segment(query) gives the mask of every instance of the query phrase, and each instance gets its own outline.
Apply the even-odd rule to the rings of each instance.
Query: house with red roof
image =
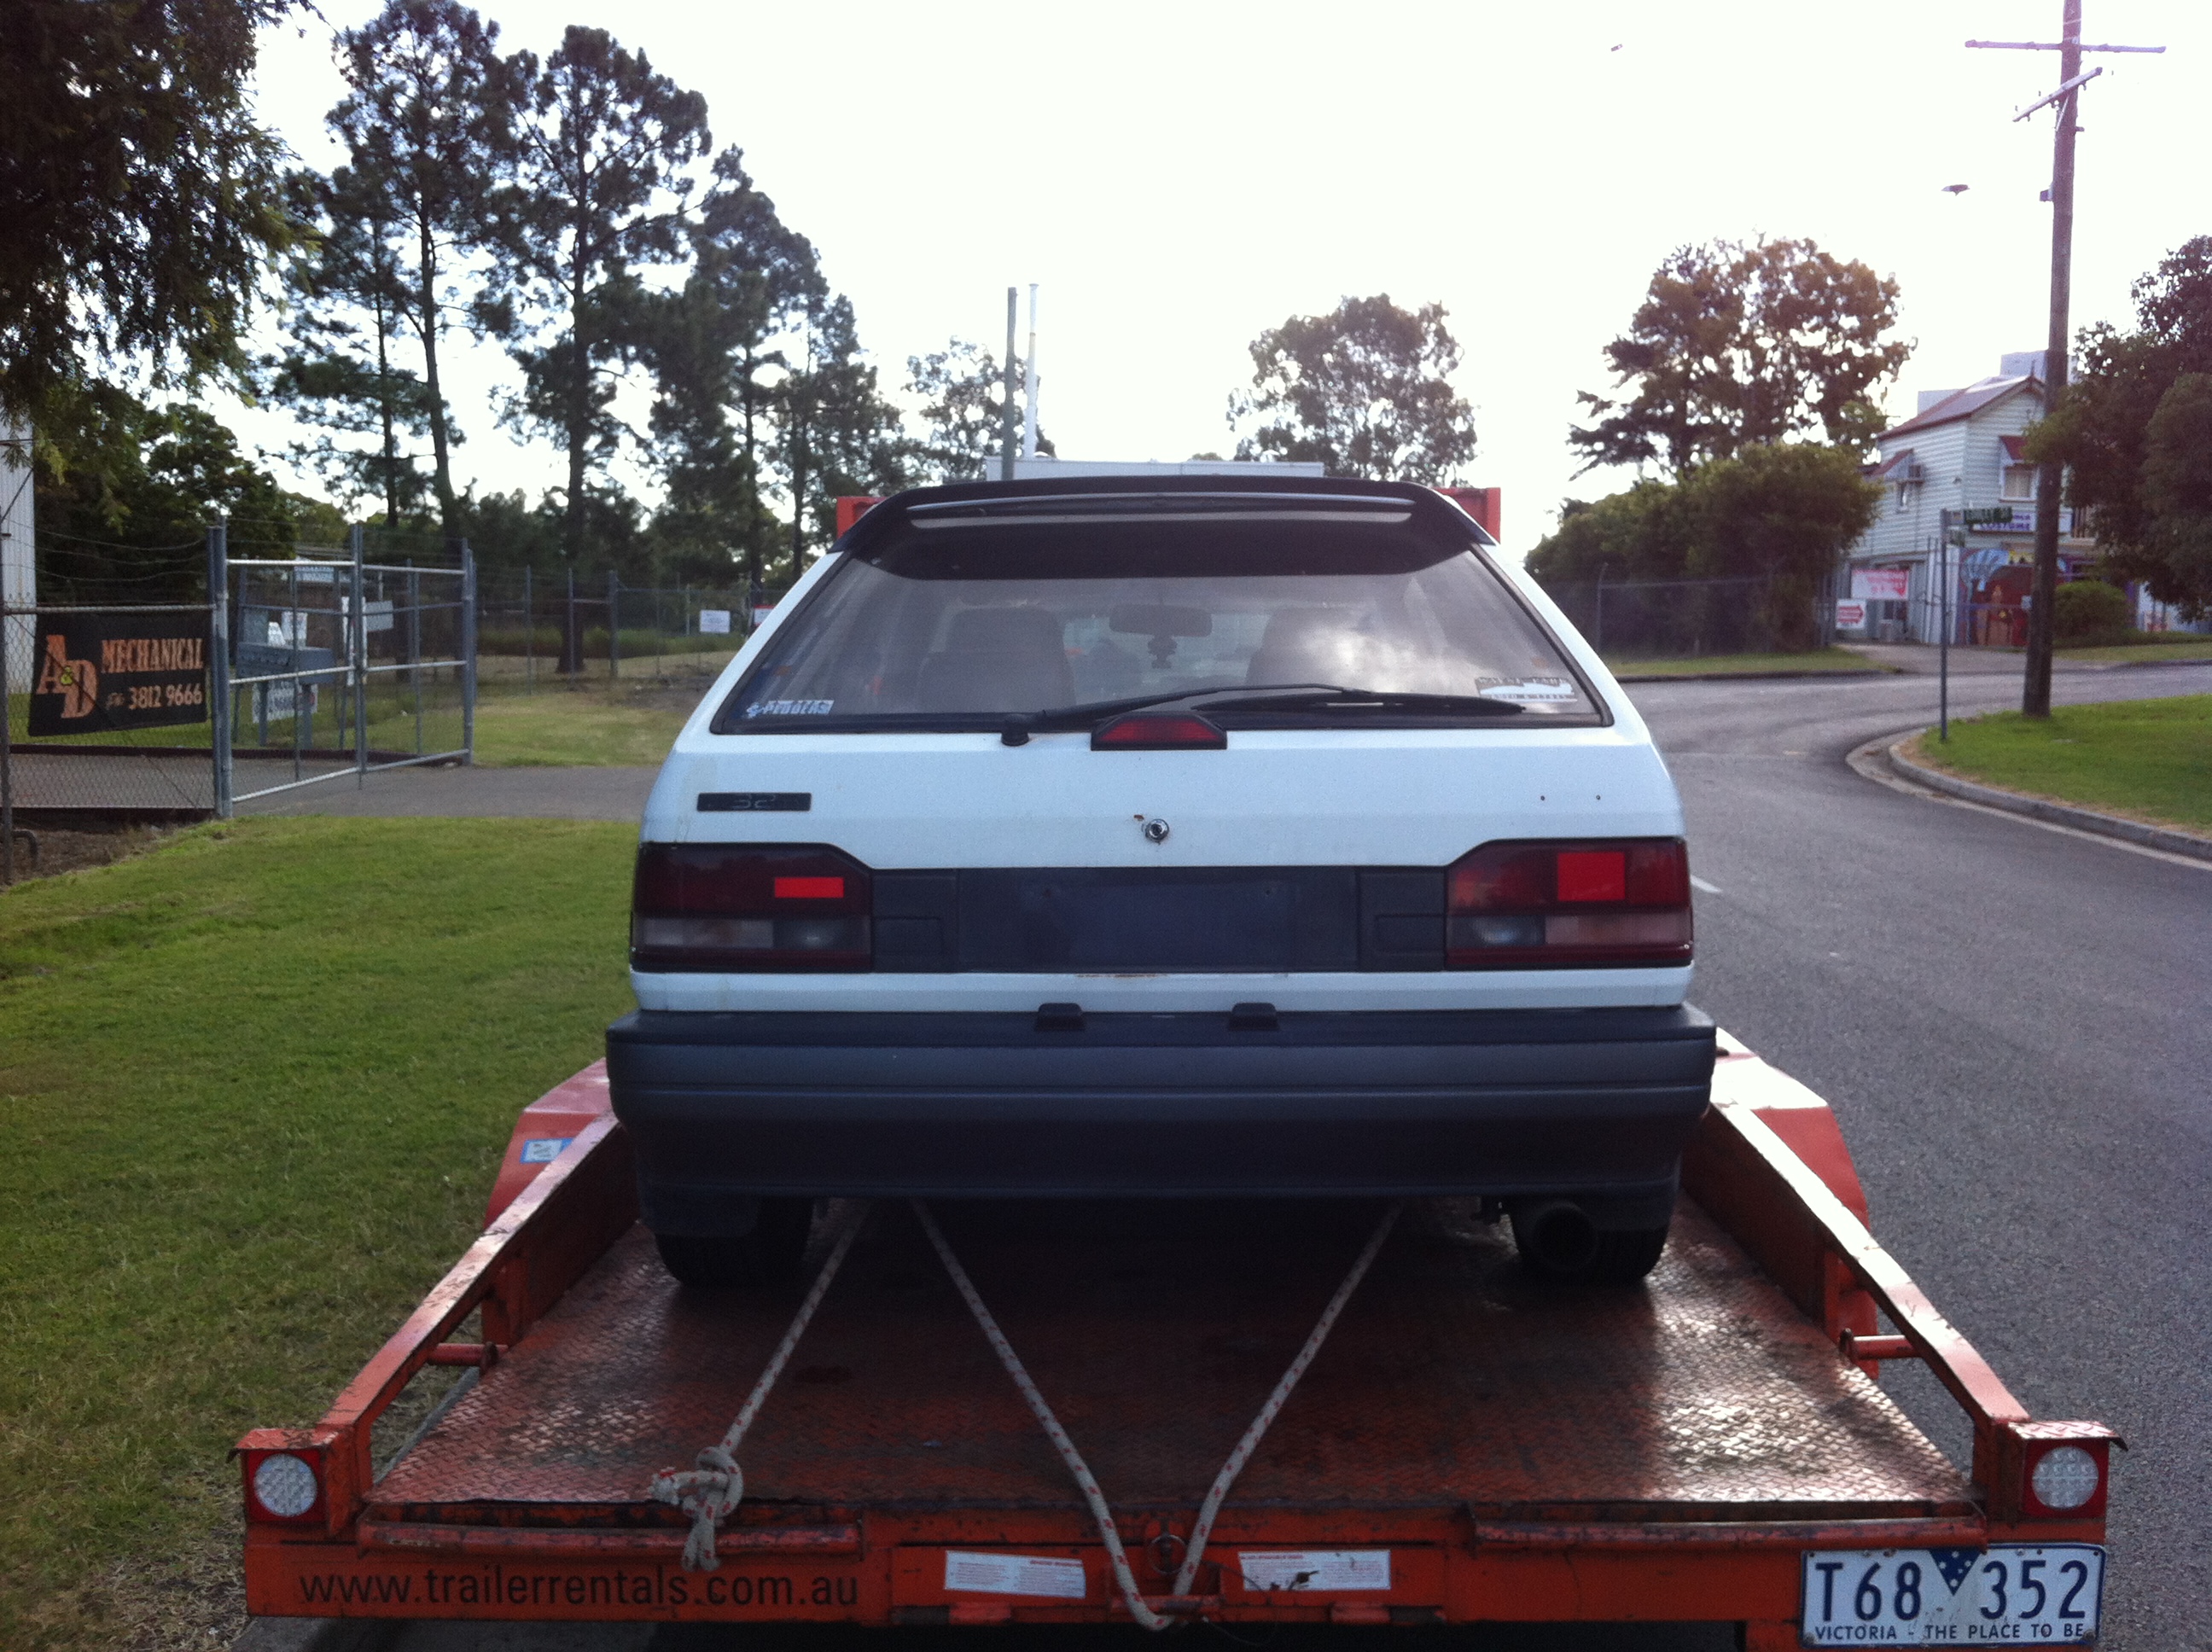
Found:
[[[2045,408],[2044,351],[2005,355],[1997,374],[1961,388],[1920,392],[1916,415],[1882,433],[1869,477],[1884,489],[1880,514],[1864,536],[1846,551],[1838,596],[1863,606],[1863,623],[1844,635],[1877,640],[1937,641],[1942,629],[1947,582],[1953,642],[2017,647],[2024,643],[2035,532],[2037,468],[2024,456],[2024,436]],[[2066,580],[2087,571],[2098,554],[2094,540],[2077,531],[2073,508],[2061,507],[2060,578]]]

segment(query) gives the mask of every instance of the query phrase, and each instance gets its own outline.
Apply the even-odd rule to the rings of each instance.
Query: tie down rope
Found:
[[[864,1202],[849,1216],[791,1324],[730,1428],[720,1442],[700,1451],[692,1471],[664,1470],[654,1477],[649,1491],[655,1499],[678,1506],[693,1518],[682,1558],[685,1570],[718,1570],[717,1540],[719,1527],[736,1508],[743,1497],[744,1476],[733,1455],[787,1362],[865,1223],[868,1207]]]
[[[1149,1604],[1138,1589],[1114,1516],[1093,1474],[996,1322],[923,1201],[914,1200],[914,1212],[982,1331],[1076,1483],[1093,1515],[1125,1605],[1136,1622],[1149,1631],[1162,1631],[1176,1620]],[[1401,1200],[1387,1211],[1304,1343],[1218,1474],[1201,1504],[1170,1599],[1187,1600],[1222,1503],[1370,1266],[1405,1207]]]
[[[665,1470],[653,1478],[651,1496],[681,1508],[693,1518],[681,1561],[686,1570],[716,1570],[718,1530],[742,1498],[744,1480],[733,1455],[787,1364],[854,1242],[868,1212],[865,1203],[848,1219],[788,1329],[724,1437],[699,1452],[693,1471]],[[980,1296],[925,1203],[917,1199],[911,1207],[958,1291],[1081,1491],[1100,1534],[1124,1603],[1137,1623],[1154,1632],[1170,1627],[1176,1617],[1156,1609],[1139,1591],[1114,1516],[1097,1481]],[[1170,1600],[1187,1600],[1223,1502],[1365,1276],[1405,1207],[1401,1200],[1388,1209],[1298,1351],[1212,1482],[1202,1502]]]

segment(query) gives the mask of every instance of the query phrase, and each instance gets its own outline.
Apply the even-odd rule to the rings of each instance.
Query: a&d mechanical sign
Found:
[[[207,721],[208,625],[204,613],[42,613],[37,616],[35,672],[28,708],[28,735],[37,738]]]

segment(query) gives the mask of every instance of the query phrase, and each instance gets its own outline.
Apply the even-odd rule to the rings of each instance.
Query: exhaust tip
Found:
[[[1578,1205],[1568,1200],[1549,1200],[1513,1212],[1512,1222],[1516,1243],[1525,1262],[1537,1272],[1556,1276],[1578,1276],[1587,1273],[1597,1261],[1601,1245],[1600,1232],[1589,1214]]]

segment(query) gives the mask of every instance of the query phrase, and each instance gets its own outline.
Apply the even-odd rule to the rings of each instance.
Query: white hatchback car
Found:
[[[815,1198],[1478,1195],[1510,1213],[1523,1255],[1540,1272],[1640,1278],[1664,1244],[1683,1145],[1708,1101],[1715,1029],[1683,1000],[1692,976],[1691,896],[1679,796],[1637,712],[1565,618],[1455,503],[1415,485],[1234,476],[969,484],[905,493],[875,507],[801,580],[686,724],[651,794],[636,871],[631,958],[638,1010],[609,1030],[612,1102],[635,1145],[643,1216],[677,1277],[702,1285],[757,1277],[793,1261]]]

